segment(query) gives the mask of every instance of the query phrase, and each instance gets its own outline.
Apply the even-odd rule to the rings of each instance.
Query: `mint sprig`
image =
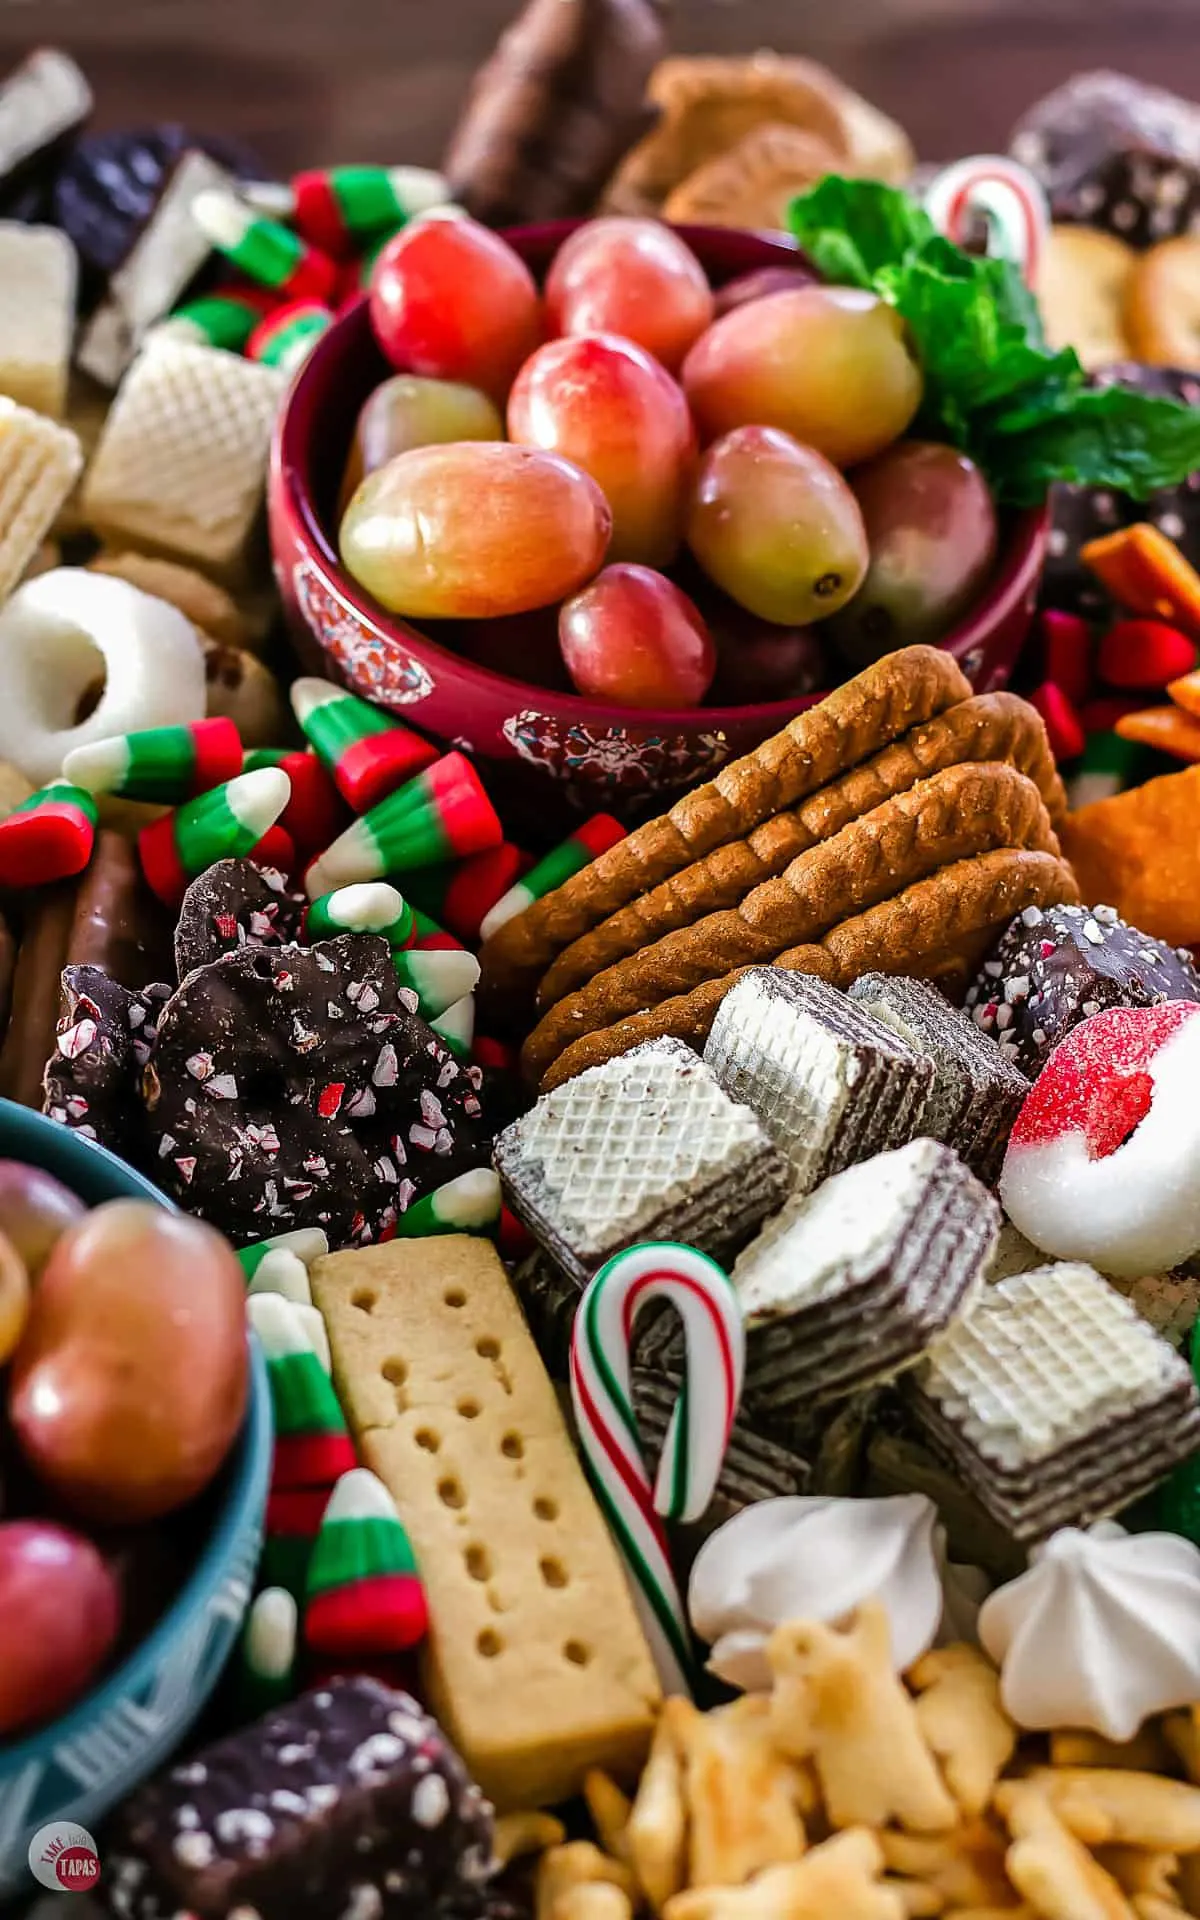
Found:
[[[1054,481],[1111,487],[1140,498],[1180,483],[1200,465],[1200,409],[1119,386],[1093,390],[1074,350],[1047,347],[1038,306],[1013,263],[969,255],[937,233],[925,211],[907,195],[880,183],[830,176],[791,203],[789,229],[828,280],[876,292],[903,316],[923,370],[926,389],[914,432],[956,445],[978,462],[999,502],[1016,506],[1038,505]]]

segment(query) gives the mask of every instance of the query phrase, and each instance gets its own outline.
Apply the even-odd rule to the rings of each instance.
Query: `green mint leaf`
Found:
[[[988,476],[999,501],[1017,506],[1038,505],[1054,482],[1111,487],[1138,499],[1177,485],[1200,466],[1200,411],[1175,401],[1114,386],[1099,390],[1084,389],[1061,394],[1055,403],[1015,408],[988,421],[975,455]]]
[[[936,230],[922,207],[905,193],[878,182],[846,179],[832,174],[792,201],[787,215],[790,230],[823,273],[841,283],[873,288],[875,274],[936,237]],[[839,258],[851,267],[850,278],[836,268]]]

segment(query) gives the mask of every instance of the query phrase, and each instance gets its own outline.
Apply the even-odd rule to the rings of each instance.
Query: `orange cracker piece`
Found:
[[[1173,703],[1187,714],[1200,719],[1200,669],[1167,683],[1166,691]]]
[[[1200,943],[1200,767],[1194,766],[1157,778],[1137,788],[1091,804],[1068,816],[1062,828],[1063,852],[1073,868],[1084,903],[1110,905],[1130,924],[1177,947]]]
[[[1200,719],[1174,705],[1166,705],[1121,716],[1116,722],[1115,731],[1123,739],[1149,747],[1192,763],[1200,762]]]
[[[1200,577],[1172,540],[1150,523],[1138,523],[1083,545],[1079,557],[1118,603],[1133,614],[1162,619],[1177,625],[1194,637],[1200,636]]]

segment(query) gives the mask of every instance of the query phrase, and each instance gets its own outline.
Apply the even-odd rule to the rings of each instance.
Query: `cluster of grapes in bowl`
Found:
[[[993,570],[997,517],[985,480],[969,459],[948,445],[905,437],[922,403],[923,377],[900,317],[873,293],[823,284],[802,262],[756,270],[716,293],[681,235],[653,220],[602,218],[581,226],[560,246],[541,288],[506,240],[468,219],[433,214],[401,231],[378,256],[369,293],[373,331],[395,373],[367,398],[358,421],[341,495],[340,554],[350,574],[390,612],[418,622],[476,662],[517,678],[639,709],[675,708],[800,697],[904,643],[940,640],[972,605]]]

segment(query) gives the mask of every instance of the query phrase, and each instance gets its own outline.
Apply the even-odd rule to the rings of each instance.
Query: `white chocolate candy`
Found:
[[[983,1647],[1001,1669],[1001,1696],[1005,1709],[1019,1726],[1033,1730],[1068,1727],[1094,1731],[1115,1742],[1129,1741],[1150,1715],[1200,1700],[1200,1550],[1182,1537],[1165,1533],[1130,1535],[1113,1523],[1101,1523],[1089,1530],[1062,1529],[1032,1553],[1030,1570],[993,1592],[980,1610],[979,1631]]]
[[[77,568],[57,568],[26,583],[0,609],[0,758],[10,760],[38,787],[60,776],[65,754],[92,741],[145,728],[196,721],[205,716],[205,658],[194,626],[178,609],[118,579]],[[101,696],[85,720],[75,720],[83,700],[99,684]]]
[[[731,1685],[754,1692],[772,1684],[764,1646],[777,1625],[799,1618],[835,1623],[849,1617],[861,1603],[875,1596],[886,1605],[891,1629],[893,1662],[903,1672],[933,1645],[943,1613],[943,1588],[939,1570],[936,1508],[924,1495],[912,1494],[878,1499],[783,1497],[761,1501],[736,1516],[705,1541],[693,1567],[688,1598],[690,1617],[697,1634],[712,1645],[708,1668]]]

